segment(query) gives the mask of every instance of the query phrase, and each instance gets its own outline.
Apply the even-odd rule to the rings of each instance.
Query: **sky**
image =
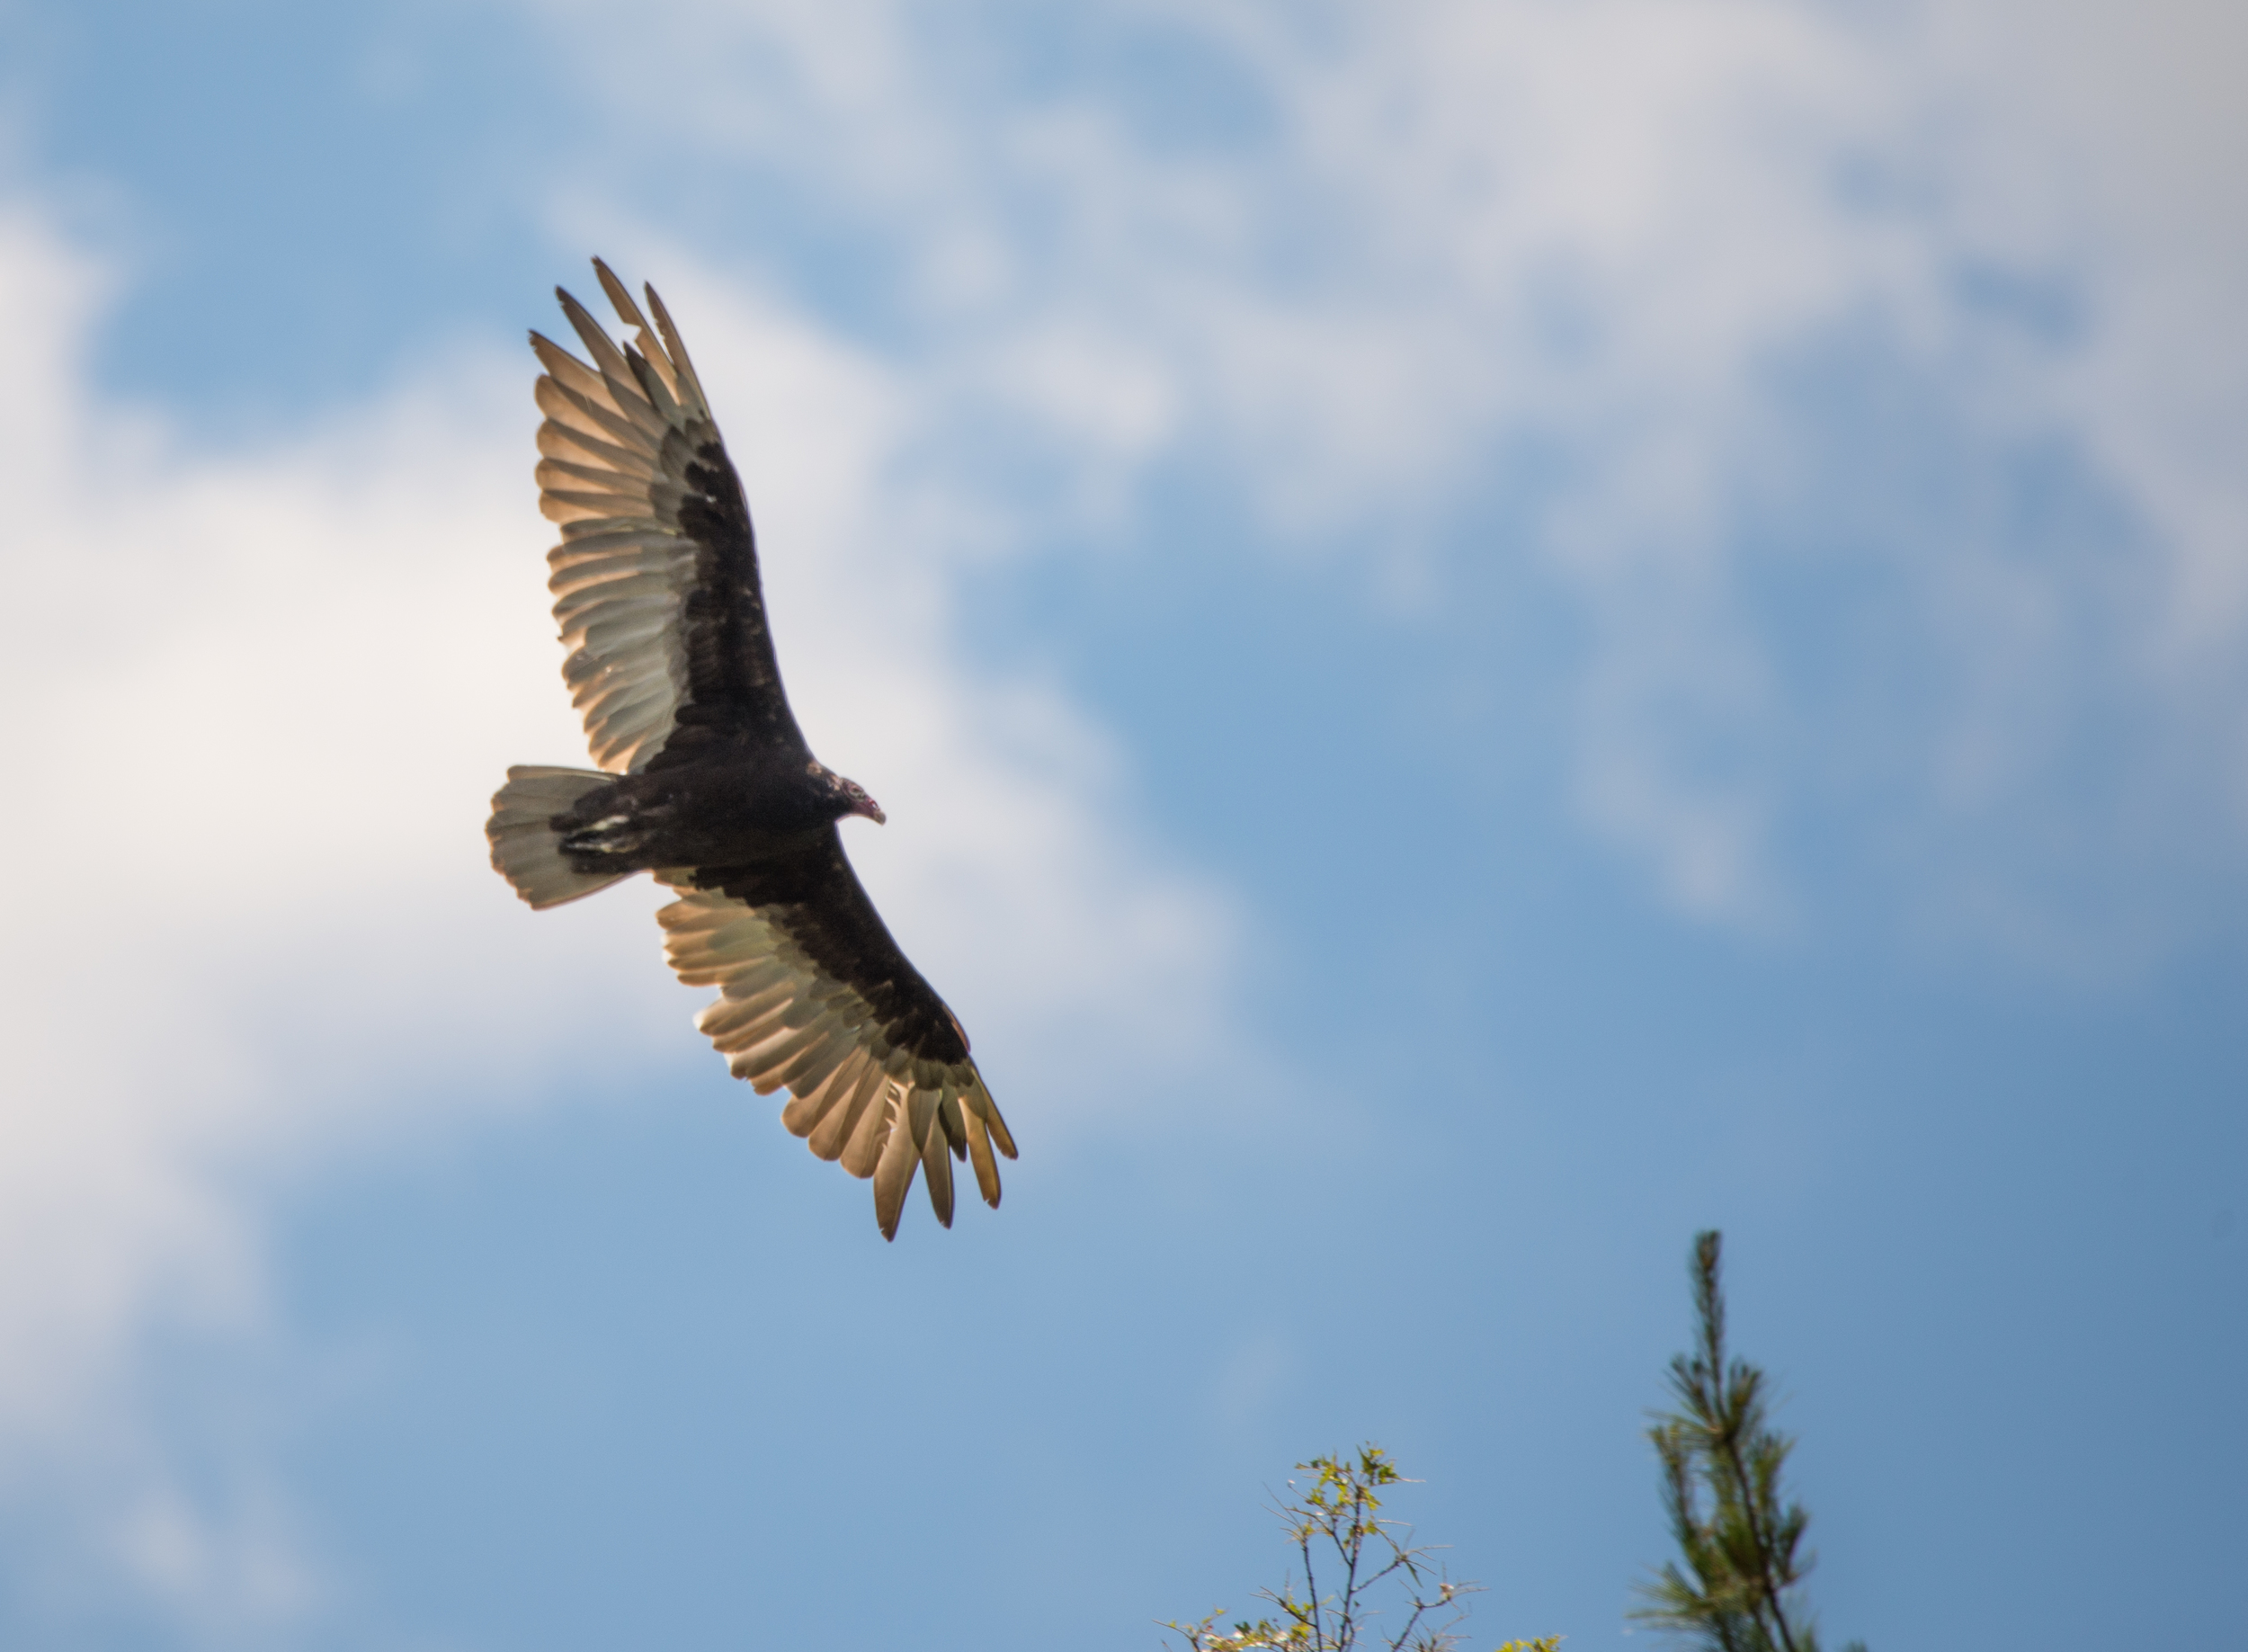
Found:
[[[1162,1621],[1251,1608],[1289,1558],[1265,1507],[1302,1459],[1378,1440],[1415,1479],[1391,1505],[1478,1594],[1467,1644],[1557,1632],[1572,1652],[1634,1644],[1632,1587],[1669,1553],[1645,1422],[1690,1329],[1684,1264],[1696,1230],[1725,1231],[1734,1338],[1782,1393],[1825,1636],[1884,1648],[2225,1646],[2240,1637],[2248,1345],[2248,217],[2243,13],[2214,0],[1401,0],[1393,4],[665,0],[361,4],[0,1],[0,281],[14,387],[0,406],[13,744],[0,1123],[0,1643],[44,1651],[562,1652],[608,1647],[1155,1648]],[[665,295],[753,500],[781,661],[813,746],[889,811],[847,841],[899,940],[960,1014],[1021,1147],[1002,1208],[878,1235],[866,1187],[810,1157],[695,1033],[640,885],[534,915],[488,871],[480,823],[508,763],[584,763],[547,614],[525,330],[597,254]]]

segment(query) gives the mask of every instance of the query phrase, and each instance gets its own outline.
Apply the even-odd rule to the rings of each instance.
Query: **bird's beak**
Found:
[[[853,813],[870,819],[879,825],[886,824],[887,817],[878,803],[870,799],[861,806],[853,808]]]

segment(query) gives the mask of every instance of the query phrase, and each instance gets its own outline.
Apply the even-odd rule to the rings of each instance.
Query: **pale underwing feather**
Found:
[[[606,332],[576,299],[566,291],[558,290],[557,297],[566,317],[587,350],[591,369],[600,374],[612,394],[625,400],[635,398],[635,391],[626,388],[632,380],[620,351]]]
[[[677,604],[665,594],[658,593],[639,600],[617,594],[593,597],[570,604],[558,603],[558,621],[563,639],[577,638],[579,647],[602,656],[622,660],[616,651],[619,642],[639,638],[643,626],[668,629],[670,614]]]
[[[784,987],[739,1004],[730,999],[721,999],[697,1017],[697,1028],[719,1049],[729,1053],[750,1049],[772,1034],[774,1014],[787,999],[787,990]]]
[[[549,419],[540,424],[535,438],[540,453],[561,460],[603,466],[615,473],[652,477],[656,473],[647,455],[622,448],[582,430]]]
[[[988,1205],[995,1207],[999,1203],[1000,1183],[989,1134],[982,1115],[970,1110],[965,1119],[968,1152],[977,1183],[979,1194]]]
[[[656,415],[669,425],[684,424],[684,416],[663,374],[643,351],[634,348],[627,351],[627,361],[634,378]]]
[[[606,582],[558,600],[553,610],[563,637],[591,631],[593,627],[636,617],[652,618],[660,625],[667,622],[678,602],[662,576],[643,576],[632,580]]]
[[[587,654],[597,656],[613,656],[661,638],[670,627],[665,616],[635,616],[614,621],[597,620],[563,633],[563,641],[572,642]]]
[[[605,293],[621,320],[635,331],[637,347],[651,367],[659,371],[668,391],[675,382],[675,372],[629,291],[600,257],[591,261]]]
[[[620,414],[606,381],[601,374],[576,359],[563,347],[534,330],[530,336],[536,354],[560,388],[591,404]]]
[[[563,525],[588,521],[614,522],[622,514],[618,509],[619,496],[610,493],[593,493],[549,488],[542,492],[540,504],[541,512],[549,520]]]
[[[819,1044],[837,1024],[832,1017],[822,1015],[803,1027],[790,1027],[784,1021],[752,1053],[757,1061],[761,1073],[771,1076],[777,1085],[779,1072],[800,1053]]]
[[[873,1171],[877,1221],[886,1238],[895,1235],[905,1196],[919,1164],[919,1155],[913,1139],[906,1094],[893,1093],[891,1127]]]
[[[730,989],[703,1010],[697,1017],[697,1028],[714,1040],[732,1037],[787,1004],[794,990],[791,984],[785,981],[769,986],[753,995],[737,996]]]
[[[660,549],[626,549],[573,558],[565,563],[558,563],[549,580],[549,591],[558,598],[596,585],[636,576],[656,576],[675,585],[682,583],[674,558]]]
[[[895,1125],[901,1092],[894,1080],[885,1074],[870,1103],[845,1145],[839,1162],[849,1174],[861,1178],[871,1176]]]
[[[669,698],[662,692],[652,692],[629,700],[621,699],[602,707],[594,719],[590,743],[608,747],[659,741],[665,732],[664,715]]]
[[[654,693],[669,692],[673,685],[672,660],[665,653],[615,664],[583,675],[572,701],[589,719],[596,715],[612,713],[629,702]]]
[[[608,406],[605,385],[600,398],[578,393],[549,376],[539,381],[534,397],[540,408],[556,422],[620,447],[626,451],[651,462],[660,455],[662,443],[640,426]]]
[[[534,469],[534,479],[544,488],[571,488],[592,491],[603,496],[629,495],[637,490],[645,492],[653,478],[641,472],[560,458],[544,458]]]
[[[660,298],[650,284],[645,290],[670,358],[674,364],[679,384],[691,397],[691,409],[699,418],[709,418],[709,404],[683,344]]]
[[[666,680],[641,681],[620,679],[602,683],[595,693],[588,696],[584,712],[596,737],[647,724],[652,726],[662,719],[671,703],[671,685]]]
[[[779,1083],[798,1096],[823,1085],[855,1049],[853,1027],[839,1024],[816,1044],[805,1049],[779,1073]]]
[[[651,404],[625,358],[593,317],[574,299],[563,294],[564,310],[594,360],[610,398],[623,417],[659,446],[667,425]]]
[[[842,1154],[845,1145],[872,1101],[880,1094],[886,1081],[878,1066],[861,1058],[853,1070],[851,1086],[839,1104],[828,1113],[807,1140],[807,1148],[823,1160],[833,1161]]]
[[[781,1115],[783,1126],[798,1138],[808,1138],[831,1112],[844,1104],[857,1087],[864,1065],[853,1051],[836,1063],[822,1081],[802,1092],[794,1094]]]
[[[792,993],[801,988],[801,973],[771,952],[761,955],[747,953],[747,948],[755,944],[756,937],[716,929],[704,937],[696,937],[702,944],[682,946],[682,958],[690,955],[686,946],[693,946],[692,954],[720,972],[718,978],[727,999],[745,999],[763,995],[774,986],[784,986]]]
[[[932,1096],[930,1092],[915,1090],[915,1112],[923,1117],[918,1130],[922,1169],[932,1208],[941,1226],[950,1228],[953,1214],[954,1193],[951,1162],[943,1131],[935,1124],[935,1103],[932,1097],[924,1106],[922,1098]]]

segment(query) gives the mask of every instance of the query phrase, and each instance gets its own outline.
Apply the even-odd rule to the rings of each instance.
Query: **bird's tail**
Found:
[[[552,822],[567,813],[583,796],[617,781],[614,774],[566,768],[520,765],[509,768],[507,782],[494,797],[492,815],[486,827],[493,865],[532,908],[542,909],[586,897],[617,881],[629,873],[580,873],[560,850],[561,833]]]

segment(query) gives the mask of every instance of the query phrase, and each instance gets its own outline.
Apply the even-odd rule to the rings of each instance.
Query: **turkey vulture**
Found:
[[[654,330],[626,288],[596,259],[600,282],[635,341],[620,348],[566,290],[557,297],[592,360],[584,362],[537,333],[540,509],[563,535],[548,557],[568,684],[601,771],[513,766],[487,824],[494,866],[534,909],[575,900],[642,871],[681,893],[657,914],[669,961],[684,983],[721,988],[696,1024],[760,1094],[790,1091],[781,1121],[817,1155],[873,1182],[878,1225],[891,1239],[917,1167],[940,1224],[951,1224],[952,1156],[970,1161],[986,1202],[1001,1200],[995,1151],[1014,1158],[1013,1141],[973,1060],[962,1025],[897,947],[846,859],[837,826],[845,817],[886,817],[865,790],[815,759],[789,708],[769,631],[745,496],[676,330],[652,287],[645,290]]]

